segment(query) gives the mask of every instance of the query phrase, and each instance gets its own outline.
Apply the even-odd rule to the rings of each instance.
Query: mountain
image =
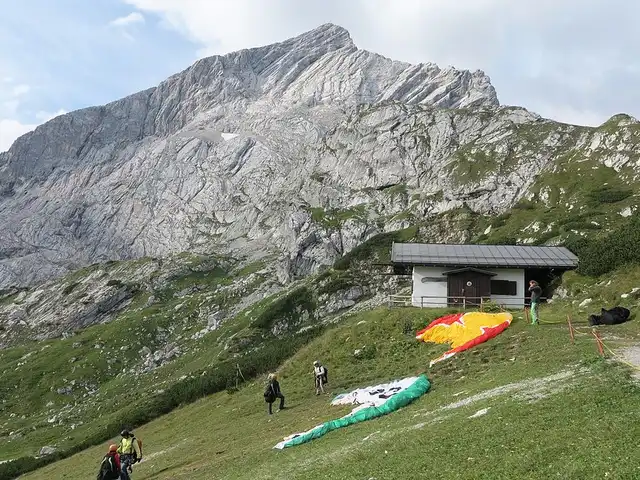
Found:
[[[292,420],[305,425],[322,410],[309,410],[305,391],[312,357],[330,361],[332,388],[342,389],[422,370],[439,348],[415,344],[414,331],[442,312],[386,308],[390,294],[410,294],[410,278],[386,274],[373,264],[386,262],[392,241],[567,244],[580,254],[580,270],[566,274],[544,311],[545,321],[564,324],[569,313],[577,325],[605,305],[640,306],[639,121],[621,113],[594,129],[549,121],[520,107],[501,106],[486,75],[397,62],[356,48],[344,28],[326,25],[280,44],[204,59],[156,87],[107,105],[80,110],[56,118],[17,140],[8,152],[0,153],[0,395],[0,476],[10,479],[113,438],[127,424],[134,428],[203,397],[216,394],[180,411],[206,406],[207,414],[192,416],[240,439],[247,435],[233,413],[240,404],[259,405],[262,375],[277,368],[284,373],[288,399],[298,403]],[[462,390],[504,389],[506,380],[540,382],[528,377],[587,365],[581,392],[593,396],[593,384],[601,386],[607,401],[626,406],[632,392],[620,376],[614,387],[604,382],[589,335],[576,336],[574,345],[552,325],[535,331],[522,324],[522,312],[514,312],[515,322],[496,342],[429,372],[436,377],[438,404],[446,405]],[[146,475],[164,454],[166,476],[181,468],[207,476],[219,466],[230,473],[239,464],[231,458],[258,458],[293,425],[225,455],[216,442],[197,451],[205,463],[161,450],[163,434],[175,442],[175,430],[161,419],[142,430],[148,454],[135,475]],[[95,464],[77,460],[94,454],[92,450],[72,459],[26,478],[58,478],[58,468],[84,479]],[[637,323],[617,329],[613,348],[631,347],[630,362],[637,362]],[[514,411],[513,431],[522,431],[522,408]],[[567,427],[557,438],[588,438]],[[590,418],[592,412],[575,410],[577,417]],[[578,475],[594,471],[590,462]]]
[[[485,74],[439,68],[434,64],[408,65],[356,48],[345,28],[325,25],[297,37],[277,44],[203,59],[155,87],[101,107],[92,107],[59,116],[18,139],[7,152],[0,154],[0,220],[5,227],[0,235],[0,286],[38,282],[96,261],[168,254],[176,251],[221,249],[232,252],[273,250],[279,242],[286,241],[282,253],[290,255],[296,228],[280,227],[295,221],[303,205],[324,206],[336,192],[318,187],[312,179],[314,172],[330,170],[343,197],[352,188],[378,187],[390,181],[382,166],[363,158],[356,171],[339,172],[342,162],[330,151],[332,142],[357,142],[352,130],[363,105],[391,104],[450,108],[498,106],[496,94]],[[357,179],[370,167],[381,171]]]
[[[620,114],[598,128],[577,127],[546,120],[519,107],[501,107],[487,75],[426,64],[408,65],[356,48],[346,30],[335,25],[325,25],[281,43],[203,59],[153,88],[101,107],[89,108],[59,116],[18,139],[7,153],[0,154],[0,219],[5,227],[0,234],[0,287],[36,284],[94,262],[164,256],[183,251],[245,259],[276,258],[277,276],[282,284],[317,271],[377,234],[405,228],[447,212],[466,209],[480,215],[501,215],[524,199],[548,209],[574,202],[577,190],[562,188],[555,171],[591,187],[594,172],[603,170],[597,181],[607,184],[632,182],[637,177],[638,121]],[[471,236],[449,229],[448,240],[469,240]],[[555,231],[548,230],[545,241],[553,241]],[[518,232],[533,226],[518,225]]]

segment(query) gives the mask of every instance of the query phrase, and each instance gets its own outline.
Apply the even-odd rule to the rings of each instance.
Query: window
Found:
[[[428,283],[439,282],[437,283],[443,282],[447,282],[447,278],[445,277],[423,277],[421,280],[422,283]]]
[[[491,295],[500,295],[513,296],[517,295],[517,281],[499,280],[491,280]]]

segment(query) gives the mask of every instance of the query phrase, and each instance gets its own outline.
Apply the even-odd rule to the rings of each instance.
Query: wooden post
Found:
[[[466,297],[463,297],[463,311],[466,312]]]
[[[484,299],[482,296],[480,299],[480,311],[483,312],[483,304]]]
[[[424,308],[424,296],[421,296],[421,308]]]
[[[604,357],[604,353],[603,346],[602,342],[596,329],[592,329],[592,332],[596,340],[597,347],[599,352],[600,356]]]
[[[575,342],[574,334],[574,330],[572,326],[571,320],[571,316],[569,313],[567,316],[567,319],[569,330],[571,341],[572,344],[576,343]]]

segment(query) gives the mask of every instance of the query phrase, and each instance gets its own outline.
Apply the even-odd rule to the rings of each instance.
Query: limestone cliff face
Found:
[[[485,73],[442,69],[432,64],[408,65],[356,48],[346,30],[333,25],[324,25],[308,33],[277,44],[203,59],[153,88],[100,107],[94,107],[59,116],[18,139],[9,151],[0,155],[0,286],[33,284],[96,261],[164,255],[178,251],[215,252],[236,256],[278,253],[283,279],[312,272],[320,265],[329,263],[375,233],[404,226],[397,214],[408,211],[424,216],[465,205],[479,212],[501,212],[524,195],[538,173],[549,166],[560,153],[577,148],[605,148],[601,161],[622,164],[638,152],[635,145],[619,148],[625,138],[547,121],[522,109],[500,107],[493,87]]]

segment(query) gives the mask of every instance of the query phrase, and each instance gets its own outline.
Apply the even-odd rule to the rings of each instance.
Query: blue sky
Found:
[[[640,3],[624,0],[375,0],[124,0],[22,0],[5,3],[0,18],[0,151],[6,150],[16,137],[58,113],[105,103],[156,84],[193,63],[197,58],[280,41],[330,21],[348,29],[357,45],[395,59],[416,63],[434,61],[442,67],[450,65],[463,69],[482,69],[490,76],[502,104],[521,105],[544,116],[572,123],[597,125],[615,113],[626,112],[640,117],[640,31],[635,24],[640,15]]]

